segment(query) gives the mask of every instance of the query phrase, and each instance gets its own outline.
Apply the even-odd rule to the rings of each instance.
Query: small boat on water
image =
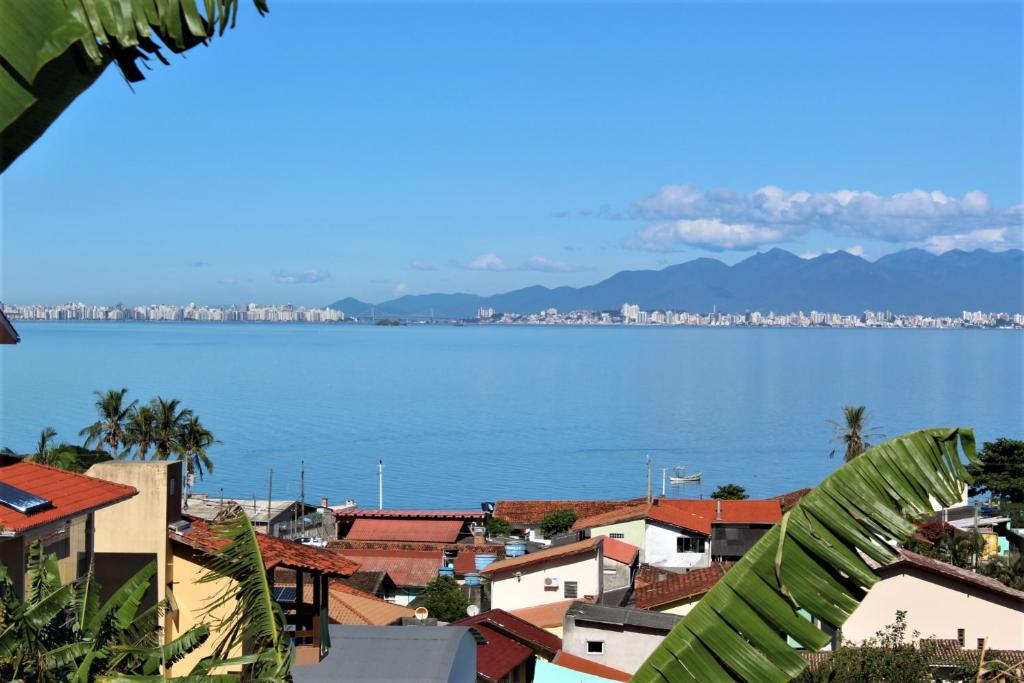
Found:
[[[686,475],[683,467],[676,467],[668,477],[671,484],[691,483],[700,482],[702,477],[702,472]]]

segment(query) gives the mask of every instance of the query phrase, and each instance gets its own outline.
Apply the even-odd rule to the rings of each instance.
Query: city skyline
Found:
[[[117,299],[128,292],[140,300],[281,301],[320,306],[343,294],[378,302],[404,293],[466,290],[487,294],[532,284],[577,286],[623,269],[646,269],[710,254],[730,263],[777,245],[803,255],[843,249],[872,258],[906,247],[1002,249],[1021,245],[1020,5],[598,5],[369,6],[283,3],[263,20],[245,7],[238,30],[166,68],[158,65],[133,95],[112,69],[4,176],[2,299],[9,300]],[[204,120],[230,121],[208,140],[191,103],[200,101]],[[140,151],[144,125],[165,131],[153,149]],[[393,32],[420,36],[395,46]],[[96,157],[118,160],[95,169]],[[304,35],[301,51],[287,39]],[[63,201],[47,200],[59,185]]]

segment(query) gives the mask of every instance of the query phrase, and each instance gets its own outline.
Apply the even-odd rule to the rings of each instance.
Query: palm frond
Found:
[[[973,432],[965,428],[921,430],[886,441],[844,465],[810,492],[737,563],[676,626],[632,678],[639,682],[735,680],[784,683],[801,673],[806,661],[786,643],[787,634],[807,649],[818,650],[832,638],[797,613],[800,608],[837,628],[843,624],[878,578],[863,556],[885,565],[897,556],[891,544],[907,540],[917,528],[911,521],[932,511],[932,499],[946,506],[956,503],[970,477],[961,459],[957,444],[971,462],[977,462]]]

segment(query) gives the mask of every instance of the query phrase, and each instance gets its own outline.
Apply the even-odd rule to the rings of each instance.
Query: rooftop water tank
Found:
[[[526,551],[526,546],[525,542],[519,541],[512,541],[505,544],[506,557],[518,557],[524,555]]]
[[[478,573],[472,572],[474,573],[467,573],[465,576],[465,584],[468,586],[479,586],[481,583],[481,578]]]
[[[478,553],[474,555],[475,567],[477,571],[483,570],[497,559],[495,554],[490,554]]]

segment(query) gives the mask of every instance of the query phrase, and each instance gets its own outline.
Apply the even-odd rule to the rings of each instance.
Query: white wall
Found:
[[[617,539],[635,546],[641,549],[641,562],[645,561],[643,555],[643,551],[646,540],[646,534],[645,530],[646,524],[646,519],[637,519],[628,521],[594,527],[590,531],[590,537],[595,537],[601,535],[612,537],[613,533],[618,534],[622,534],[623,538]]]
[[[491,607],[510,610],[556,602],[568,599],[565,595],[565,581],[574,581],[578,583],[577,599],[582,599],[586,595],[597,595],[599,567],[595,553],[553,559],[519,569],[522,573],[521,577],[516,577],[513,570],[496,573],[491,578]],[[544,586],[544,578],[553,577],[560,579],[557,591]]]
[[[959,627],[965,629],[965,646],[970,649],[976,648],[978,638],[987,637],[990,649],[1024,649],[1024,601],[1001,596],[904,565],[902,569],[892,572],[871,588],[864,600],[842,627],[843,642],[858,642],[868,638],[894,621],[896,610],[906,610],[908,635],[917,630],[923,638],[956,639]]]
[[[688,535],[697,538],[699,534],[688,534],[683,530],[649,521],[646,526],[645,560],[648,564],[656,566],[694,568],[710,566],[710,538],[706,538],[705,553],[696,553],[677,553],[677,538]]]
[[[563,637],[563,650],[572,654],[628,673],[633,674],[664,639],[663,635],[626,630],[618,626],[609,626],[605,628],[599,628],[595,626],[578,624],[568,619]],[[604,641],[604,654],[588,653],[587,640]]]

